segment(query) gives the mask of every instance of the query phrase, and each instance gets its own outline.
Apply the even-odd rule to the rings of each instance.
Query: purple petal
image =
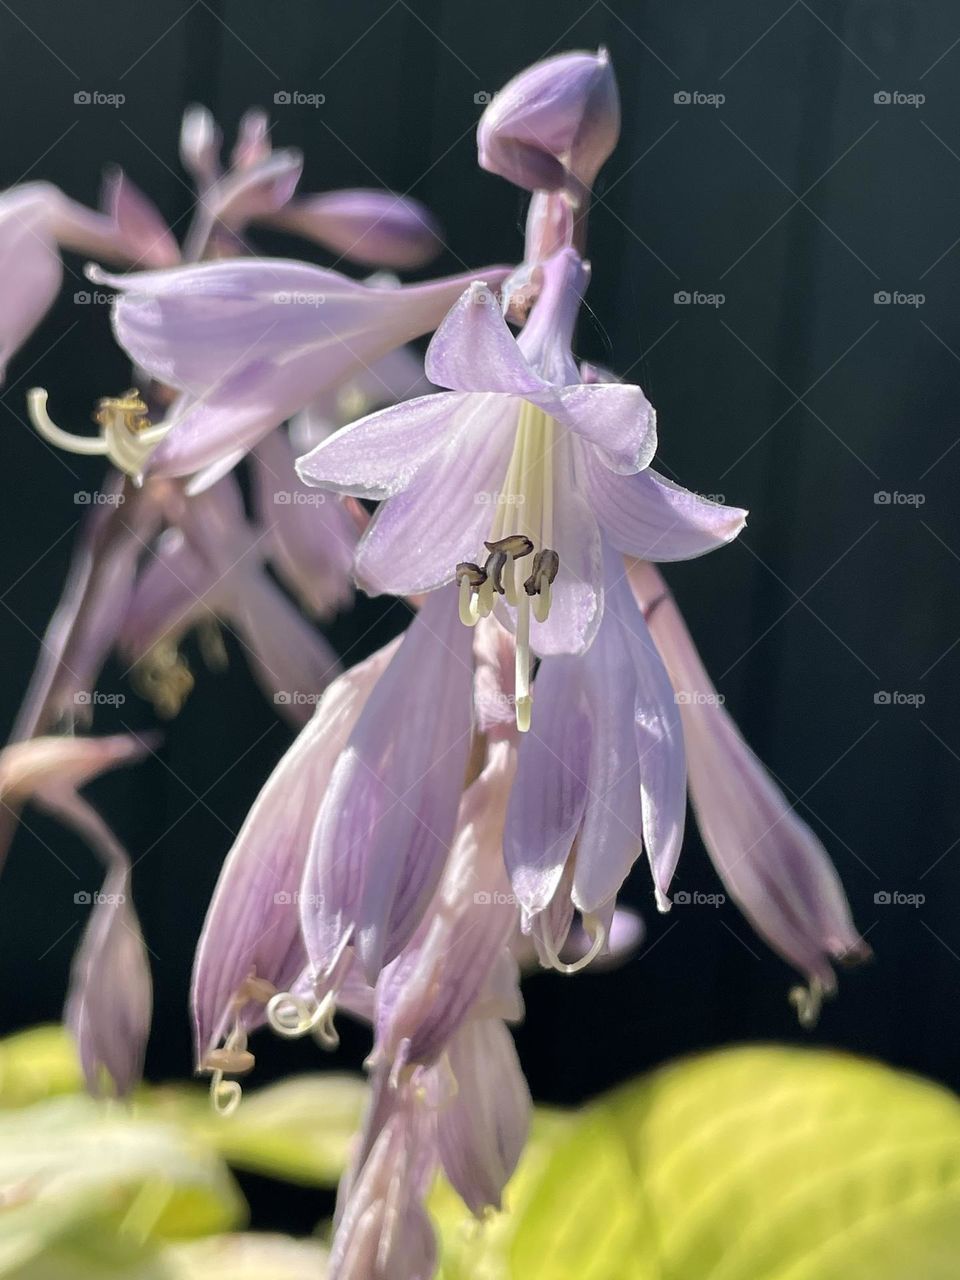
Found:
[[[517,404],[510,396],[464,395],[446,441],[424,464],[406,491],[386,501],[378,510],[358,546],[355,567],[357,582],[370,594],[385,592],[400,595],[430,590],[453,579],[457,563],[485,556],[483,541],[490,536],[496,510],[495,503],[507,472],[515,431]],[[441,396],[425,397],[428,404]]]
[[[62,269],[57,249],[48,229],[49,221],[45,202],[37,193],[19,192],[7,193],[0,201],[0,268],[4,283],[4,303],[0,320],[0,378],[4,377],[7,363],[30,335],[54,300],[60,288]]]
[[[607,465],[614,471],[621,473],[634,473],[648,466],[656,452],[657,442],[655,411],[639,387],[628,384],[613,383],[609,384],[584,384],[560,388],[556,393],[559,406],[542,406],[563,425],[575,432],[584,440],[597,447]]]
[[[312,964],[319,972],[325,971],[346,941],[352,939],[370,980],[408,942],[438,882],[452,839],[470,740],[472,667],[471,634],[459,621],[453,590],[432,594],[410,626],[385,678],[378,684],[336,766],[329,789],[318,814],[303,888],[317,898],[318,909],[304,912],[304,933]]]
[[[630,569],[630,582],[641,605],[648,610],[651,632],[666,663],[678,698],[685,737],[691,795],[704,843],[726,887],[756,929],[779,954],[808,976],[815,991],[830,993],[836,987],[830,960],[859,961],[871,953],[856,931],[840,881],[827,853],[808,826],[801,821],[742,737],[710,681],[677,608],[655,568],[637,561]]]
[[[513,889],[526,914],[532,915],[545,910],[555,894],[587,804],[591,742],[591,718],[582,681],[583,667],[572,657],[556,657],[544,661],[534,683],[535,710],[532,730],[521,740],[517,776],[508,807],[504,837],[504,858]]]
[[[460,419],[476,398],[467,395],[443,393],[419,397],[378,411],[342,428],[297,461],[297,471],[305,483],[368,499],[390,498],[406,489],[443,444],[453,439]]]
[[[261,977],[282,991],[292,988],[307,960],[300,932],[299,890],[314,820],[335,763],[371,691],[396,649],[389,645],[335,681],[317,706],[313,716],[267,780],[254,803],[225,862],[207,914],[194,965],[192,999],[198,1061],[226,1035],[235,1000],[247,978]],[[248,1027],[260,1021],[261,1012],[252,1006],[244,1011]]]
[[[460,1030],[450,1049],[450,1066],[457,1083],[456,1096],[438,1110],[437,1143],[445,1174],[468,1208],[479,1218],[488,1208],[501,1209],[502,1193],[517,1165],[528,1135],[531,1101],[512,1037],[502,1022],[493,1018],[468,1023]]]
[[[96,276],[124,292],[114,309],[114,327],[118,340],[136,362],[158,379],[188,393],[195,403],[180,413],[152,457],[149,470],[166,475],[189,474],[217,460],[223,453],[249,447],[285,418],[295,414],[324,390],[434,326],[472,277],[462,276],[406,287],[376,287],[359,284],[331,271],[277,260],[245,260],[122,277]],[[488,278],[500,279],[503,270],[487,271]]]
[[[615,548],[626,554],[653,561],[671,561],[695,558],[730,542],[743,528],[747,513],[741,509],[723,506],[684,489],[650,469],[631,475],[616,474],[602,462],[593,450],[586,448],[581,453],[584,490],[602,528]]]
[[[439,227],[429,211],[417,201],[385,191],[360,189],[336,191],[294,199],[270,220],[276,225],[316,241],[352,262],[395,269],[412,269],[423,265],[435,256],[439,248]]]
[[[519,395],[542,393],[545,389],[544,380],[531,368],[503,318],[497,298],[488,284],[477,280],[465,291],[452,308],[432,339],[426,355],[425,370],[430,382],[459,391],[496,391]]]
[[[339,501],[323,494],[309,492],[296,474],[290,441],[282,429],[277,429],[260,441],[253,456],[253,480],[256,511],[260,525],[268,530],[269,555],[281,579],[318,618],[325,619],[351,603],[353,595],[350,574],[358,534],[355,523]]]
[[[180,260],[180,249],[169,227],[156,207],[118,167],[106,172],[101,202],[109,217],[113,220],[134,264],[151,268],[165,268],[177,265]]]

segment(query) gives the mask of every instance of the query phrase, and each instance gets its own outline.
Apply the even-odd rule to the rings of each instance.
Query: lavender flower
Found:
[[[686,776],[680,719],[669,678],[626,584],[618,558],[608,549],[605,556],[607,609],[595,641],[585,655],[545,658],[536,677],[536,692],[543,705],[535,731],[522,743],[516,782],[507,812],[504,853],[513,888],[524,911],[524,930],[534,935],[544,962],[569,972],[584,965],[603,949],[609,931],[618,890],[645,843],[659,907],[669,908],[668,888],[679,855],[684,825]],[[564,964],[558,956],[577,908],[594,945],[574,964]]]
[[[308,956],[318,977],[330,971],[348,945],[354,949],[370,982],[410,939],[436,887],[452,840],[471,736],[472,636],[458,625],[452,601],[443,593],[427,601],[405,634],[396,655],[365,706],[336,765],[317,817],[303,882],[302,917]]]
[[[836,982],[831,962],[855,963],[866,959],[871,951],[854,926],[840,881],[824,847],[796,813],[743,739],[705,671],[677,607],[657,570],[649,564],[632,562],[629,579],[677,690],[689,768],[691,797],[704,843],[727,889],[758,932],[782,956],[808,978],[808,989],[798,988],[790,994],[804,1025],[815,1023],[822,998],[835,992]]]
[[[618,142],[620,124],[619,97],[607,50],[601,49],[596,53],[567,53],[539,62],[513,78],[494,98],[484,113],[477,132],[480,166],[530,191],[565,189],[575,204],[591,186],[600,168]]]
[[[9,746],[0,751],[0,803],[4,817],[4,836],[8,840],[21,807],[29,801],[69,827],[88,842],[107,867],[106,877],[74,960],[64,1017],[76,1041],[88,1090],[96,1096],[109,1091],[122,1096],[128,1094],[140,1078],[151,1015],[151,985],[149,967],[137,917],[129,899],[130,857],[96,811],[78,793],[78,789],[105,770],[137,761],[150,749],[149,741],[118,735],[104,738],[43,737]]]
[[[686,555],[698,554],[733,538],[742,523],[742,513],[707,503],[660,480],[637,480],[656,448],[655,413],[638,386],[582,383],[569,347],[587,271],[575,252],[567,249],[543,266],[543,290],[519,339],[513,339],[488,288],[473,284],[437,331],[426,356],[429,379],[456,390],[413,400],[381,411],[344,428],[298,462],[304,480],[338,492],[385,500],[358,546],[355,570],[359,584],[370,593],[415,594],[458,579],[462,620],[473,623],[493,610],[517,635],[516,701],[518,725],[529,727],[531,651],[545,655],[586,651],[597,632],[603,609],[600,525],[638,554]]]
[[[299,890],[316,812],[329,785],[334,765],[373,689],[397,648],[391,644],[334,681],[318,704],[311,719],[270,776],[255,801],[222,868],[197,949],[191,990],[198,1068],[215,1071],[214,1094],[222,1106],[235,1105],[239,1090],[223,1082],[223,1073],[249,1069],[254,1063],[246,1048],[247,1034],[266,1020],[265,1007],[274,995],[294,988],[308,964],[300,927]]]
[[[116,339],[134,361],[154,377],[184,393],[162,423],[149,430],[163,433],[140,463],[140,471],[156,475],[190,475],[214,463],[232,465],[275,426],[357,370],[434,327],[474,276],[468,275],[402,287],[360,284],[334,272],[295,262],[265,259],[219,263],[120,277],[94,272],[95,277],[121,292],[113,314]],[[486,270],[487,278],[498,279],[503,272]]]

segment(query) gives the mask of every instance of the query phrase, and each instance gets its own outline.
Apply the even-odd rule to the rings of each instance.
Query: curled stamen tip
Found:
[[[208,1051],[203,1060],[200,1069],[220,1074],[227,1073],[233,1075],[241,1075],[249,1073],[255,1065],[254,1055],[248,1051],[233,1048],[223,1047]]]
[[[672,908],[672,901],[669,896],[658,887],[655,887],[655,896],[656,906],[659,913],[664,914],[669,913]]]
[[[484,545],[490,553],[502,553],[514,559],[521,559],[533,552],[534,546],[530,538],[521,534],[513,534],[494,541],[485,541]]]
[[[798,1021],[804,1029],[812,1029],[818,1021],[822,1005],[824,990],[821,984],[816,979],[812,979],[809,987],[798,986],[791,989],[788,997],[790,1004],[796,1009]]]
[[[217,1073],[211,1083],[210,1094],[212,1105],[217,1114],[224,1118],[233,1114],[238,1108],[242,1099],[242,1088],[237,1081],[224,1081],[221,1073]]]

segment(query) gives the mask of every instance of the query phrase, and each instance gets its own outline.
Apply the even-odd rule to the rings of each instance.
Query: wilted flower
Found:
[[[831,962],[854,963],[869,957],[871,951],[855,929],[839,878],[823,846],[793,809],[741,735],[705,671],[677,607],[655,567],[634,561],[630,567],[630,581],[677,691],[687,755],[691,797],[703,841],[728,891],[758,932],[780,954],[808,978],[809,990],[797,989],[790,994],[804,1024],[815,1022],[822,997],[834,993],[836,982]]]

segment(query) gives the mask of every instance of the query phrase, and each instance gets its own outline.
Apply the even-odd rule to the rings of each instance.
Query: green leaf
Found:
[[[0,1276],[25,1277],[123,1274],[153,1276],[157,1244],[227,1230],[244,1217],[245,1204],[221,1160],[174,1126],[135,1119],[119,1104],[99,1104],[79,1094],[0,1114],[0,1249]]]
[[[334,1186],[343,1170],[361,1121],[368,1094],[363,1078],[331,1073],[301,1074],[264,1089],[245,1091],[238,1110],[227,1118],[213,1113],[206,1091],[191,1087],[166,1087],[145,1091],[136,1098],[137,1113],[164,1118],[186,1126],[196,1138],[219,1152],[233,1167],[305,1185]]]
[[[60,1094],[76,1092],[82,1088],[82,1075],[74,1041],[62,1025],[54,1024],[33,1027],[0,1040],[0,1108],[17,1108]]]
[[[956,1280],[960,1255],[960,1102],[943,1088],[872,1062],[828,1052],[752,1047],[717,1052],[669,1066],[598,1101],[522,1163],[507,1196],[512,1211],[473,1231],[470,1259],[464,1248],[465,1218],[441,1199],[445,1280],[487,1277],[545,1280],[900,1280]]]
[[[323,1280],[328,1252],[318,1241],[295,1239],[279,1235],[237,1233],[216,1237],[171,1248],[164,1254],[171,1280]]]

